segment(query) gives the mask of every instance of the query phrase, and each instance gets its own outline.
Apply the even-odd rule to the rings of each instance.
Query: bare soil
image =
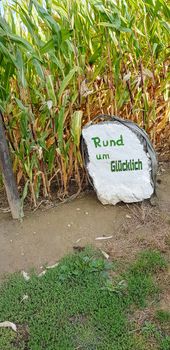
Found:
[[[126,262],[128,260],[132,258],[142,249],[151,248],[160,250],[169,257],[170,237],[170,164],[162,164],[159,171],[157,190],[157,199],[152,201],[152,205],[149,201],[135,205],[128,205],[122,204],[114,206],[103,206],[97,199],[95,193],[88,193],[69,203],[64,204],[48,209],[45,207],[41,207],[35,212],[27,211],[23,222],[21,223],[12,220],[9,213],[2,212],[2,207],[6,204],[1,202],[0,219],[0,275],[21,270],[28,270],[34,267],[40,272],[46,264],[52,265],[66,254],[73,251],[73,247],[79,249],[86,245],[95,245],[108,254],[111,259],[119,258]],[[103,240],[96,240],[97,237],[103,237]],[[105,239],[110,236],[112,238]]]

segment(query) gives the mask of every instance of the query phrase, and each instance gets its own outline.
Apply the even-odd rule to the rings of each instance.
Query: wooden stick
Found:
[[[2,171],[3,178],[7,196],[11,212],[13,219],[20,219],[24,216],[23,213],[16,182],[14,176],[12,167],[12,163],[10,157],[9,151],[4,129],[2,115],[0,111],[0,164]]]

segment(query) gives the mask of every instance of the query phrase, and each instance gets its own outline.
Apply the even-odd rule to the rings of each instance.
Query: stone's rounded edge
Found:
[[[123,125],[127,126],[132,132],[134,132],[144,146],[145,148],[146,146],[147,153],[148,153],[151,160],[151,178],[153,187],[155,193],[156,183],[156,179],[158,167],[158,163],[156,155],[156,153],[148,136],[145,130],[137,125],[138,124],[131,122],[133,121],[125,120],[121,119]],[[116,120],[121,118],[114,117],[115,121]],[[145,140],[145,145],[144,143]]]
[[[144,200],[148,200],[153,196],[154,192],[154,189],[151,194],[147,196],[146,196],[143,198],[136,198],[136,200],[133,196],[133,198],[124,200],[120,198],[116,200],[109,201],[105,199],[103,199],[103,197],[97,192],[99,191],[96,191],[97,197],[102,204],[105,205],[115,205],[121,202],[124,203],[139,203],[143,201]]]
[[[90,175],[88,169],[89,159],[88,148],[85,138],[83,136],[83,130],[84,130],[90,126],[91,124],[88,123],[89,125],[86,124],[83,128],[82,131],[80,143],[81,152],[83,161],[83,163],[85,166],[86,174],[90,185],[94,188],[95,188],[93,181],[93,180]]]

